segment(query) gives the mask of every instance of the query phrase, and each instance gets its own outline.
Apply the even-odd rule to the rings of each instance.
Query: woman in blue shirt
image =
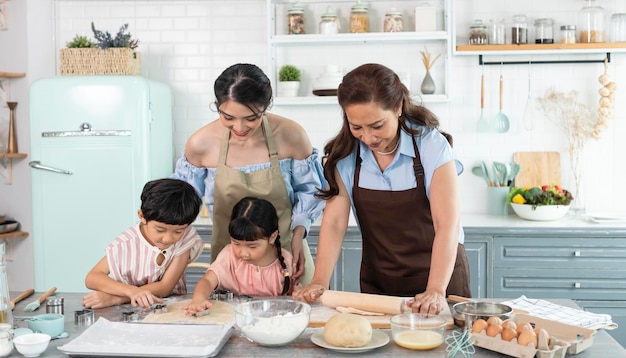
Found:
[[[329,186],[321,192],[320,197],[327,200],[320,230],[315,272],[311,284],[293,294],[296,299],[315,302],[323,290],[327,288],[342,245],[352,208],[362,234],[363,252],[360,276],[361,292],[412,297],[411,310],[425,313],[438,314],[447,305],[446,294],[453,294],[470,297],[468,264],[463,244],[464,237],[460,219],[457,176],[463,171],[463,166],[455,157],[450,144],[451,137],[437,130],[439,123],[434,114],[424,107],[412,103],[408,90],[392,70],[377,64],[365,64],[346,74],[338,90],[338,99],[343,112],[343,125],[338,135],[324,147],[328,157],[323,169]]]
[[[313,261],[305,238],[310,226],[321,214],[325,203],[314,196],[318,189],[326,186],[317,150],[313,148],[304,129],[292,120],[267,112],[272,100],[272,91],[270,81],[260,68],[251,64],[236,64],[224,70],[216,80],[214,86],[216,99],[215,106],[220,117],[201,128],[188,139],[184,154],[178,161],[173,177],[187,181],[195,187],[203,196],[212,219],[212,261],[230,240],[228,229],[232,208],[242,197],[255,196],[268,200],[275,206],[279,215],[279,228],[282,246],[293,254],[293,267],[288,270],[295,281],[309,282],[313,272]]]

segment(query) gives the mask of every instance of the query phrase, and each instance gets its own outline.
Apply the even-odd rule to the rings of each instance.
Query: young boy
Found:
[[[88,274],[85,281],[86,287],[94,291],[83,296],[83,305],[88,308],[100,308],[129,302],[134,306],[148,308],[154,303],[163,303],[161,298],[173,294],[187,294],[184,272],[188,263],[196,260],[202,251],[203,242],[192,224],[200,210],[201,200],[194,188],[188,183],[174,179],[158,179],[147,183],[144,187],[141,196],[141,207],[138,212],[139,222],[119,235],[106,249],[106,254],[92,269]]]

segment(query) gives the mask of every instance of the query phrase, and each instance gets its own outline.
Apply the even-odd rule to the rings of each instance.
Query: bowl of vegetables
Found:
[[[574,199],[571,193],[557,185],[544,185],[540,187],[530,187],[526,188],[512,187],[508,194],[507,199],[515,213],[520,217],[527,220],[538,221],[551,221],[558,220],[564,217],[569,210],[571,202]]]

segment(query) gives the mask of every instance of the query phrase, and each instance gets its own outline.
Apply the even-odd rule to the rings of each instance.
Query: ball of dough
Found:
[[[325,325],[324,330],[324,338],[328,344],[340,347],[353,348],[363,347],[371,341],[372,335],[372,327],[370,322],[364,317],[359,315],[347,313],[339,313],[330,318]]]

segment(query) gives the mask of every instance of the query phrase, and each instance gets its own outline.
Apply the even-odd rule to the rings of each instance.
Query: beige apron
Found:
[[[292,233],[290,229],[292,216],[292,206],[280,168],[274,139],[267,119],[265,115],[262,120],[262,128],[267,144],[270,155],[270,168],[248,173],[228,167],[226,161],[230,129],[225,129],[221,142],[219,160],[217,167],[214,185],[214,202],[213,225],[211,254],[213,262],[224,246],[231,242],[228,230],[232,209],[237,202],[244,197],[251,196],[262,198],[271,202],[277,210],[279,221],[280,245],[291,253],[291,245]],[[303,248],[305,263],[305,273],[301,282],[305,284],[309,283],[312,277],[314,269],[313,261],[307,241],[303,240]]]

